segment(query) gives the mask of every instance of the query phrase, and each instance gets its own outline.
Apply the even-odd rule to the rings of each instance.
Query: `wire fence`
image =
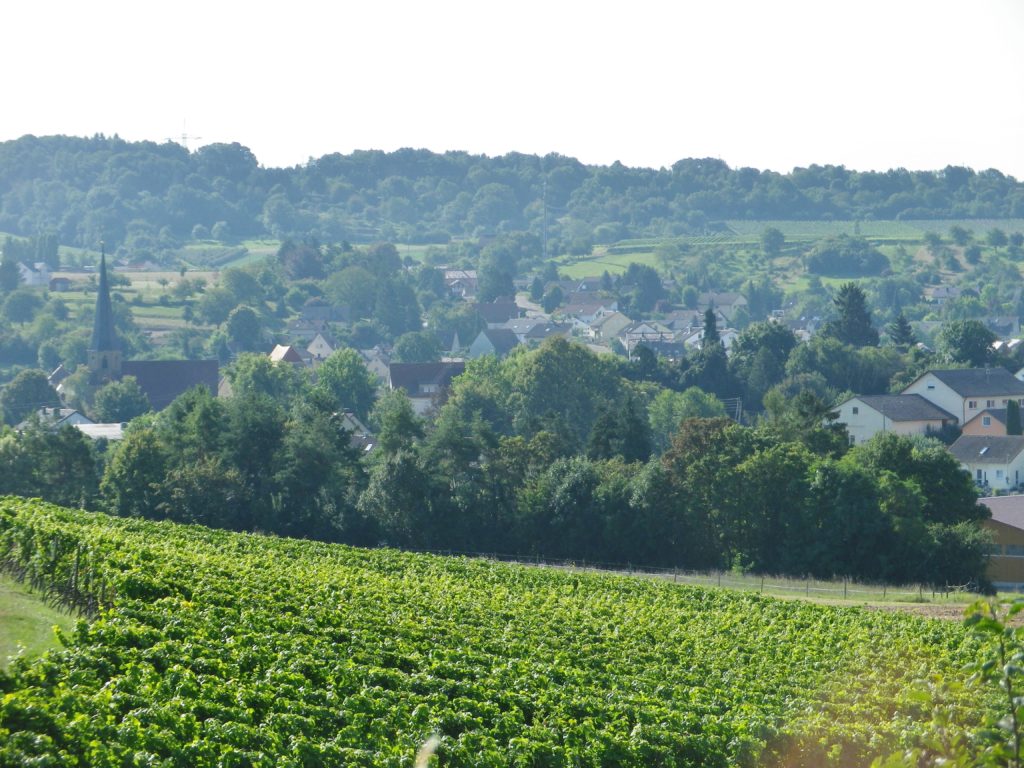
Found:
[[[741,573],[734,571],[703,571],[635,566],[629,563],[615,563],[577,559],[569,560],[533,555],[457,551],[453,550],[414,550],[425,554],[480,559],[504,563],[607,575],[626,575],[663,580],[678,584],[722,588],[783,596],[864,602],[960,603],[971,601],[980,595],[970,589],[970,585],[891,584],[879,584],[839,578],[828,580],[803,577]]]

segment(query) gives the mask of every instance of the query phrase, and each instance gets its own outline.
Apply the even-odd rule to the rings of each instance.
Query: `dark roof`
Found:
[[[961,396],[976,396],[981,397],[993,395],[1004,395],[1008,394],[1024,396],[1024,382],[1019,381],[1006,369],[999,367],[994,368],[946,370],[933,370],[929,372]]]
[[[519,344],[518,338],[513,331],[505,328],[498,328],[494,329],[485,329],[479,334],[487,338],[494,349],[494,354],[499,358],[503,357]]]
[[[571,332],[571,326],[568,324],[549,323],[537,323],[524,334],[525,338],[536,340],[537,339],[544,339],[550,336],[561,335],[566,335]]]
[[[917,394],[905,394],[901,395],[886,395],[860,396],[856,398],[893,421],[910,421],[933,420],[956,421],[956,417]]]
[[[962,435],[949,448],[950,452],[960,461],[967,464],[1005,464],[1011,461],[1024,450],[1024,436],[982,436]]]
[[[992,520],[1015,528],[1024,529],[1024,495],[1007,495],[1009,496],[987,497],[978,499],[978,503],[990,510]]]
[[[511,319],[520,317],[522,313],[521,308],[513,301],[498,301],[490,303],[479,303],[473,306],[476,311],[485,322],[497,324],[506,322]]]
[[[93,351],[105,351],[118,349],[116,337],[114,330],[112,307],[106,270],[105,253],[101,251],[101,260],[99,282],[94,317],[94,325],[89,349]]]
[[[403,388],[410,396],[422,395],[422,387],[435,386],[447,388],[453,378],[463,373],[465,369],[465,362],[452,362],[402,363],[390,363],[389,368],[389,377],[391,389]]]
[[[215,360],[161,360],[125,361],[122,365],[122,376],[133,376],[149,400],[153,409],[158,411],[164,408],[182,393],[198,385],[206,386],[213,395],[217,395],[219,376],[219,362]]]

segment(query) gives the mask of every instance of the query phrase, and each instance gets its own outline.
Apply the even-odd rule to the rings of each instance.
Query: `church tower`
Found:
[[[122,359],[114,329],[112,308],[106,270],[105,251],[101,244],[101,258],[99,282],[92,335],[88,353],[88,365],[90,373],[90,383],[97,385],[121,379]]]

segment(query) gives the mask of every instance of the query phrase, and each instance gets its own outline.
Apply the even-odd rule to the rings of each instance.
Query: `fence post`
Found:
[[[762,576],[760,582],[760,592],[763,593],[764,591],[764,576]]]
[[[717,575],[717,586],[721,588],[721,571],[719,571]]]
[[[848,593],[847,591],[848,581],[846,577],[844,577],[843,592],[844,596],[844,600],[847,599],[847,595]]]
[[[805,595],[809,598],[810,580],[809,578],[805,580]]]

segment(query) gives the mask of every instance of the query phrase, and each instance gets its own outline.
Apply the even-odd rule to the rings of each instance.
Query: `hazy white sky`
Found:
[[[331,0],[169,2],[49,0],[6,5],[0,54],[0,141],[25,135],[116,133],[126,139],[167,140],[184,132],[199,137],[188,145],[237,141],[249,147],[265,167],[293,165],[331,152],[408,147],[500,154],[557,152],[589,163],[660,167],[684,157],[718,156],[733,167],[750,166],[787,172],[795,166],[838,163],[857,170],[897,168],[932,170],[949,164],[998,169],[1024,180],[1024,0],[632,0],[628,2]]]

